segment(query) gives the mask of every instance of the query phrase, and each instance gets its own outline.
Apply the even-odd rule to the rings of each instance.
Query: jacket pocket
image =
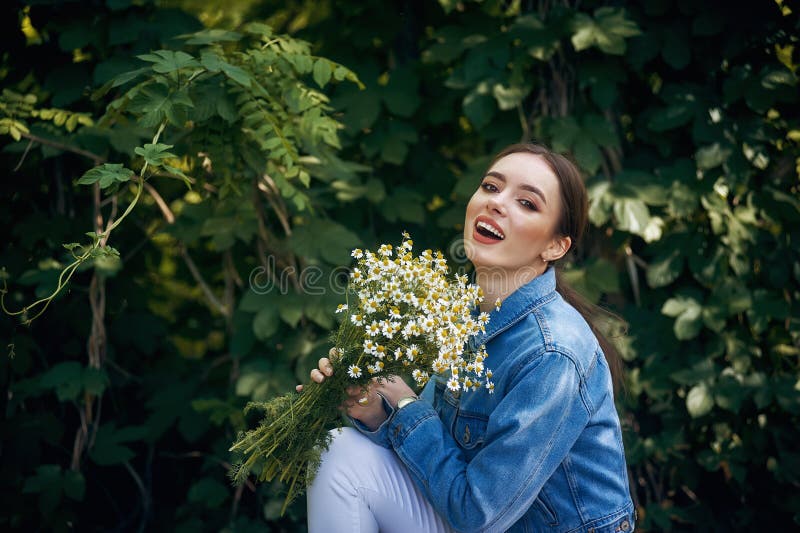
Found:
[[[483,445],[485,438],[488,418],[481,415],[473,414],[462,411],[457,412],[452,429],[452,435],[458,443],[460,447],[466,450],[471,450]]]
[[[534,505],[541,515],[545,523],[552,527],[558,525],[558,520],[556,514],[552,505],[545,494],[544,490],[540,490],[538,497],[534,502]]]

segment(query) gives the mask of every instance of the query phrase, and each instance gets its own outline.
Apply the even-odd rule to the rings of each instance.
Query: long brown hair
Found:
[[[536,143],[518,143],[506,147],[495,156],[490,166],[506,156],[515,153],[529,153],[541,157],[548,165],[559,181],[562,206],[557,231],[560,236],[568,236],[571,240],[571,249],[575,248],[588,224],[588,196],[583,179],[576,165],[568,158]],[[605,336],[596,325],[600,318],[625,323],[619,316],[588,301],[563,280],[560,269],[556,269],[556,289],[564,299],[580,313],[590,326],[604,353],[610,369],[615,390],[619,390],[623,383],[621,358],[617,349]]]

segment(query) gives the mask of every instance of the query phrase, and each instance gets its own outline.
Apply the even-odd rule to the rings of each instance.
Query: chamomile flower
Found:
[[[486,389],[488,390],[490,394],[494,392],[494,389],[495,387],[493,382],[487,380],[486,384],[485,385]]]
[[[448,389],[454,392],[458,391],[460,389],[460,385],[458,379],[454,377],[452,377],[447,381],[447,385],[446,383]]]
[[[495,302],[495,308],[498,312],[500,310],[502,303],[501,299],[498,298]]]
[[[346,304],[339,304],[335,312],[338,313],[340,313],[348,310],[348,305]]]
[[[381,329],[380,325],[377,321],[373,321],[372,323],[365,327],[365,332],[369,337],[374,337],[381,333]]]
[[[376,343],[373,341],[369,339],[365,339],[363,342],[362,346],[363,348],[363,352],[371,355],[375,352],[376,348]]]
[[[352,314],[350,317],[351,322],[355,325],[358,326],[362,326],[364,317],[360,314]]]
[[[368,299],[364,304],[364,310],[366,314],[370,314],[374,313],[378,311],[378,302],[373,299]]]
[[[409,361],[414,361],[416,357],[418,357],[420,352],[419,348],[416,344],[412,344],[406,351],[406,357],[407,357]]]
[[[354,364],[353,364],[348,367],[348,374],[351,378],[355,379],[361,377],[362,373],[362,371],[360,367]]]

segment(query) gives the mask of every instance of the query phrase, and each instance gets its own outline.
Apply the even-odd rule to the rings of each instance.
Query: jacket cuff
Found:
[[[386,448],[391,448],[392,444],[388,437],[389,426],[391,420],[395,414],[395,410],[383,396],[379,394],[381,398],[383,407],[387,415],[386,420],[373,431],[368,428],[368,427],[358,420],[349,416],[347,417],[350,421],[354,428],[369,439],[374,443]]]
[[[438,414],[428,402],[424,401],[415,401],[396,411],[385,423],[387,436],[392,448],[399,448],[408,435],[410,434],[425,421],[432,418],[438,418]]]

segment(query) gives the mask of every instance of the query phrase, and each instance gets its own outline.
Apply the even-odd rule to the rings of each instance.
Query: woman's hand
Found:
[[[366,388],[354,385],[347,388],[348,397],[340,408],[346,411],[347,415],[358,420],[371,430],[374,430],[387,419],[387,415],[378,392],[396,409],[398,399],[415,395],[412,389],[398,376],[392,376],[381,380],[373,379]],[[318,363],[318,368],[313,369],[310,373],[311,380],[321,384],[328,377],[333,376],[333,368],[328,358],[322,357]],[[297,385],[296,389],[298,392],[302,391],[303,385]],[[335,355],[334,348],[328,353],[331,357]]]

